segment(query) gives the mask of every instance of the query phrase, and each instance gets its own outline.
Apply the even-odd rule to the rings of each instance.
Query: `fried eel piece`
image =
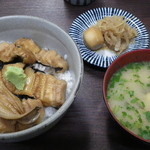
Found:
[[[68,68],[68,64],[66,60],[54,50],[41,50],[40,52],[36,54],[36,57],[37,61],[45,65],[51,66],[51,67],[60,69],[59,72],[66,72],[64,71],[68,70],[69,66]]]
[[[25,112],[29,112],[36,107],[42,108],[39,110],[40,114],[37,120],[36,121],[37,124],[41,122],[41,120],[42,122],[45,116],[45,110],[42,103],[39,99],[33,99],[27,98],[29,99],[23,99],[22,101],[23,107]]]
[[[0,60],[3,62],[10,62],[14,60],[14,58],[18,57],[17,56],[22,58],[23,62],[23,63],[28,64],[32,64],[36,62],[36,60],[35,56],[30,50],[26,49],[23,47],[15,46],[12,42],[12,44],[5,42],[4,43],[0,43]]]
[[[65,102],[66,95],[66,91],[67,85],[66,81],[57,79],[57,78],[51,75],[48,75],[38,72],[36,74],[35,84],[34,88],[35,88],[34,94],[36,98],[41,100],[44,106],[48,106],[59,107]]]
[[[17,55],[23,58],[23,62],[26,64],[32,64],[36,62],[36,59],[35,54],[39,53],[41,49],[32,39],[24,38],[20,38],[22,39],[18,39],[15,43],[15,51],[16,55]]]
[[[20,63],[16,63],[14,64],[10,64],[4,65],[4,66],[2,70],[2,79],[5,85],[8,89],[9,91],[15,94],[21,93],[20,92],[20,91],[16,89],[16,88],[12,83],[7,80],[6,80],[5,76],[5,72],[6,72],[8,67],[13,66],[14,67],[18,67],[23,69],[25,65],[26,64]]]
[[[37,61],[45,65],[47,65],[54,68],[58,68],[59,70],[59,72],[63,72],[67,70],[68,70],[69,66],[68,67],[68,62],[59,54],[54,50],[45,50],[40,48],[32,39],[24,38],[20,38],[13,44],[12,44],[5,42],[0,44],[0,60],[4,62],[9,62],[13,61],[16,56],[21,57],[23,61],[23,63],[28,64],[33,64]]]
[[[40,52],[41,50],[41,48],[31,39],[25,38],[22,38],[18,39],[15,43],[15,45],[17,48],[27,50],[33,53],[34,55]]]
[[[3,62],[9,62],[13,60],[14,58],[15,56],[16,58],[16,54],[13,53],[15,52],[13,52],[15,48],[15,45],[10,43],[4,42],[2,43],[0,43],[0,60]]]
[[[22,102],[22,108],[23,108],[25,113],[30,115],[28,115],[19,119],[8,119],[0,118],[0,133],[5,133],[14,132],[26,129],[38,124],[43,121],[43,120],[45,116],[45,110],[40,100],[34,99],[35,100],[31,99],[26,99],[28,100],[23,99]],[[31,110],[35,110],[36,107],[37,109],[37,107],[41,109],[38,109],[38,113],[37,111],[35,112],[32,111],[32,115],[31,112]],[[37,113],[39,114],[34,114]]]
[[[25,73],[27,77],[27,81],[24,90],[17,90],[15,86],[13,84],[6,80],[4,75],[7,70],[7,67],[10,66],[23,67],[23,64],[21,63],[17,63],[15,64],[11,64],[5,65],[2,71],[3,78],[2,79],[5,85],[13,94],[24,95],[30,96],[41,100],[44,106],[48,106],[59,107],[63,104],[65,100],[67,84],[66,81],[57,79],[57,78],[51,75],[46,74],[38,72],[34,74],[34,70],[29,67],[28,66],[25,70]]]
[[[37,107],[41,108],[39,110],[39,114],[38,118],[31,118],[27,118],[23,119],[25,118],[18,120],[18,121],[16,125],[16,130],[18,131],[26,129],[35,125],[38,124],[44,120],[45,114],[45,110],[40,100],[36,99],[32,99],[28,98],[29,99],[23,99],[22,101],[23,107],[25,112],[29,112],[36,107]],[[30,120],[31,119],[31,122],[33,123],[29,123],[30,121]]]
[[[19,51],[30,51],[35,57],[36,61],[37,61],[45,65],[51,66],[52,67],[61,69],[60,72],[63,72],[69,69],[68,64],[66,60],[54,50],[47,50],[41,49],[32,39],[24,38],[20,38],[22,39],[18,39],[15,43],[15,45],[17,49],[16,51],[18,52]]]
[[[15,119],[19,118],[23,113],[24,115],[24,110],[21,102],[19,98],[12,94],[6,87],[3,82],[2,78],[2,74],[0,71],[0,117],[6,119]]]
[[[9,120],[1,118],[0,119],[0,133],[6,133],[15,132],[16,130],[16,126],[15,128],[16,122],[15,120]]]
[[[28,64],[34,64],[36,61],[35,55],[30,51],[28,49],[24,49],[20,47],[15,47],[14,51],[13,52],[15,55],[21,57],[23,61],[23,63]]]
[[[13,64],[8,64],[3,67],[2,72],[2,79],[5,85],[13,94],[22,95],[27,95],[31,97],[34,97],[34,93],[33,88],[35,79],[35,75],[34,70],[29,67],[26,68],[24,72],[25,73],[27,77],[27,81],[25,85],[24,90],[20,90],[16,89],[16,88],[12,83],[7,80],[6,80],[5,76],[5,72],[6,72],[8,67],[11,66],[13,66],[18,67],[23,69],[25,65],[22,63],[17,63]]]
[[[0,133],[12,132],[24,129],[32,126],[39,123],[43,120],[45,114],[43,105],[42,104],[40,100],[36,100],[30,99],[21,101],[18,97],[12,94],[5,86],[2,80],[2,74],[0,71]],[[39,108],[39,111],[37,111],[37,108]],[[25,123],[26,119],[28,121]],[[37,116],[38,114],[38,118]]]
[[[2,73],[0,72],[0,117],[5,119],[9,119],[13,120],[14,119],[19,119],[24,117],[28,115],[35,107],[32,109],[29,110],[31,111],[26,111],[26,108],[25,110],[21,101],[18,97],[14,95],[7,89],[2,80],[2,75],[1,75]]]

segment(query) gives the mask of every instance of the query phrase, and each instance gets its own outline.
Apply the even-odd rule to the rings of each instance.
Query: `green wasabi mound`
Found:
[[[8,70],[5,72],[5,76],[6,80],[10,81],[18,90],[23,90],[25,86],[26,82],[26,78],[27,78],[26,74],[25,74],[23,69],[18,67],[10,66],[6,69]]]

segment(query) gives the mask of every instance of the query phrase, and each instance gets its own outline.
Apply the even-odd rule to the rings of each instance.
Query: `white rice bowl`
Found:
[[[63,74],[58,74],[57,76],[58,78],[66,80],[68,84],[65,103],[57,110],[51,107],[46,108],[46,118],[44,121],[37,125],[27,129],[21,131],[10,133],[0,133],[0,141],[7,142],[17,142],[25,140],[30,139],[41,134],[45,132],[55,125],[65,113],[73,102],[80,85],[82,79],[83,73],[83,64],[82,59],[80,53],[71,37],[59,27],[56,25],[50,22],[40,18],[29,16],[23,16],[19,15],[17,16],[10,16],[0,17],[0,41],[5,41],[14,42],[18,39],[23,37],[33,39],[36,43],[42,47],[47,47],[48,49],[52,49],[57,51],[60,55],[67,59],[67,60],[69,64],[69,71],[68,71]]]

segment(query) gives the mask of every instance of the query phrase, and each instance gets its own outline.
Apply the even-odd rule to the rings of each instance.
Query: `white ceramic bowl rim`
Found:
[[[76,80],[76,84],[75,88],[72,89],[72,91],[67,99],[67,101],[57,110],[55,114],[52,115],[52,116],[41,123],[37,125],[27,129],[21,131],[10,133],[1,133],[0,136],[0,140],[12,139],[16,137],[17,137],[17,139],[25,136],[26,135],[36,132],[40,131],[39,129],[43,128],[50,125],[52,123],[60,117],[70,106],[74,100],[75,96],[76,96],[77,92],[82,80],[83,74],[83,61],[81,57],[80,53],[76,45],[73,41],[71,37],[64,31],[58,26],[57,25],[46,20],[38,17],[22,15],[11,15],[13,16],[8,16],[0,17],[0,22],[1,20],[14,19],[30,19],[45,23],[46,24],[47,24],[54,27],[58,30],[64,34],[65,38],[66,38],[70,41],[72,41],[73,46],[74,46],[79,53],[78,53],[81,64],[80,71],[80,75],[78,79]]]

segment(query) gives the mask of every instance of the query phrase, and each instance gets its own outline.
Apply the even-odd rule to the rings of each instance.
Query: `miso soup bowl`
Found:
[[[111,109],[108,102],[107,97],[107,93],[108,85],[112,76],[113,76],[113,74],[126,65],[130,63],[137,62],[149,61],[150,63],[150,49],[141,49],[133,51],[132,51],[124,54],[120,56],[110,65],[105,74],[103,82],[103,94],[105,103],[107,108],[111,115],[118,124],[126,131],[134,137],[144,142],[150,143],[150,140],[146,140],[139,136],[135,134],[122,125],[117,119]]]
[[[0,133],[0,141],[9,142],[17,142],[30,139],[41,134],[45,132],[51,128],[63,117],[65,113],[73,102],[79,88],[82,79],[83,73],[83,62],[79,51],[76,45],[69,35],[62,29],[60,27],[53,23],[38,17],[28,16],[16,15],[18,16],[10,16],[0,17],[0,41],[6,41],[13,42],[22,37],[29,38],[33,39],[40,47],[45,48],[54,49],[60,54],[63,56],[67,56],[67,60],[69,64],[69,69],[72,74],[73,78],[74,76],[74,81],[73,86],[71,91],[67,97],[65,103],[50,117],[39,124],[30,128],[18,132],[8,133]]]

